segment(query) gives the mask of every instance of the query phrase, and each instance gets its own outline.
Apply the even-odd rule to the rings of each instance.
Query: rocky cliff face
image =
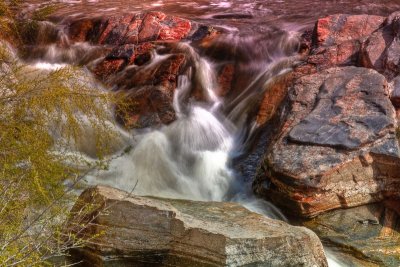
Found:
[[[89,215],[84,218],[90,221],[90,225],[82,234],[91,236],[99,234],[88,246],[77,251],[82,256],[93,266],[229,266],[327,266],[322,246],[317,236],[311,231],[305,228],[291,226],[284,222],[273,220],[249,211],[237,204],[218,202],[200,202],[185,200],[177,200],[135,196],[119,190],[107,187],[99,186],[87,190],[81,195],[77,203],[72,210],[72,214],[81,210],[83,206],[89,203],[97,208]],[[71,219],[72,230],[75,220]]]

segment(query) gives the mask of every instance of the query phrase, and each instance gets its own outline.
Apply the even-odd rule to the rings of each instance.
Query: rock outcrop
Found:
[[[171,123],[177,118],[173,106],[173,97],[177,84],[178,75],[186,74],[191,67],[195,76],[197,64],[192,58],[193,52],[183,45],[177,43],[182,40],[189,40],[193,42],[199,47],[204,47],[221,33],[212,27],[203,25],[199,25],[186,19],[168,15],[161,12],[145,12],[136,14],[128,14],[107,18],[86,18],[70,22],[68,26],[68,35],[71,42],[88,42],[94,45],[106,47],[108,51],[102,59],[97,61],[94,65],[89,67],[98,78],[115,89],[121,91],[126,101],[116,107],[116,114],[119,121],[127,128],[139,128],[154,127]],[[217,81],[218,85],[218,95],[225,95],[230,89],[234,70],[233,66],[229,64],[221,68]],[[194,90],[188,95],[198,101],[208,101],[199,87],[193,84]]]
[[[395,111],[389,99],[389,93],[385,77],[373,70],[354,67],[330,68],[317,74],[304,76],[295,81],[289,92],[288,99],[278,112],[281,119],[280,130],[272,141],[259,170],[258,176],[254,185],[257,192],[271,199],[285,210],[298,215],[309,217],[328,210],[343,207],[350,207],[370,202],[378,201],[389,196],[400,196],[400,152],[398,143],[395,137]]]
[[[322,246],[317,236],[311,231],[305,228],[291,226],[284,222],[269,219],[261,215],[251,212],[235,203],[212,202],[200,202],[185,200],[177,200],[134,196],[122,191],[108,187],[99,186],[86,190],[80,197],[77,203],[72,210],[72,214],[81,210],[83,206],[89,203],[98,208],[85,218],[92,218],[89,226],[83,233],[90,236],[100,234],[85,247],[75,252],[83,256],[93,266],[103,266],[109,264],[113,266],[163,266],[321,266],[327,266]]]
[[[325,242],[338,248],[344,252],[352,251],[351,253],[361,260],[367,261],[373,266],[389,266],[394,267],[400,265],[400,207],[397,199],[383,203],[371,204],[354,208],[332,211],[321,215],[311,220],[304,223],[305,226],[315,231]],[[361,266],[370,266],[365,263]],[[349,266],[354,266],[349,262]],[[355,266],[360,266],[356,263]]]
[[[303,62],[294,67],[291,77],[284,86],[275,86],[281,99],[279,108],[275,108],[265,127],[270,129],[267,136],[271,139],[267,146],[264,158],[259,167],[254,184],[254,189],[259,195],[267,197],[280,206],[288,213],[309,217],[331,209],[356,206],[400,195],[400,153],[396,133],[398,113],[393,106],[398,107],[400,102],[399,83],[398,78],[393,79],[397,74],[397,65],[389,62],[399,62],[395,58],[397,41],[398,13],[394,13],[387,18],[367,15],[334,15],[318,20],[312,34],[303,33],[301,50]]]

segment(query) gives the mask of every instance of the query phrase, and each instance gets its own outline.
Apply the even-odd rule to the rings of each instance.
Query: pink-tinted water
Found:
[[[328,15],[338,13],[360,14],[364,13],[380,15],[387,15],[392,12],[400,9],[400,2],[396,0],[261,0],[224,0],[220,1],[214,0],[200,0],[196,1],[184,0],[179,1],[169,0],[130,0],[126,1],[106,0],[58,0],[51,2],[59,4],[60,8],[55,15],[56,17],[75,16],[106,16],[130,12],[136,12],[154,10],[160,10],[164,12],[181,16],[197,20],[216,20],[227,25],[244,24],[251,25],[255,22],[272,25],[296,24],[297,25],[311,25],[317,18]],[[30,9],[34,9],[50,1],[28,0],[25,5]]]

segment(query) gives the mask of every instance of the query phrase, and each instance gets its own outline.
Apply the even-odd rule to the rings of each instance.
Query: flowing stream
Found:
[[[96,15],[109,16],[129,11],[133,12],[155,10],[184,17],[224,29],[225,33],[213,50],[208,53],[201,53],[188,42],[181,43],[178,48],[193,62],[185,74],[179,76],[174,98],[174,107],[178,119],[169,125],[154,129],[135,130],[128,132],[118,129],[121,133],[107,170],[89,173],[85,179],[88,184],[106,184],[129,191],[136,185],[135,194],[209,201],[235,201],[254,211],[276,219],[286,220],[283,214],[270,203],[255,197],[251,191],[250,177],[254,174],[256,166],[247,163],[245,175],[237,173],[234,159],[244,154],[249,146],[254,145],[257,126],[255,122],[250,120],[248,115],[253,104],[261,98],[266,87],[270,83],[278,76],[290,71],[292,64],[297,61],[296,54],[300,32],[311,27],[317,18],[336,13],[362,13],[386,15],[400,7],[400,3],[393,0],[370,1],[362,0],[336,0],[327,1],[319,0],[289,1],[277,0],[255,1],[246,0],[224,1],[201,0],[197,1],[146,0],[138,1],[93,0],[81,1],[59,0],[63,4],[53,17],[66,19]],[[82,58],[82,54],[88,54],[97,49],[85,43],[59,48],[53,45],[47,46],[28,59],[36,68],[49,69],[57,69],[69,64],[77,64]],[[232,90],[236,93],[227,98],[218,98],[216,92],[217,66],[226,60],[231,61],[236,66],[235,82]],[[208,98],[207,103],[187,101],[188,92],[196,84]],[[29,0],[24,12],[28,12],[43,4],[45,1]],[[171,55],[154,53],[148,66],[164,59]],[[341,266],[340,262],[327,252],[330,266]],[[80,150],[90,159],[94,153],[89,145]],[[253,156],[257,160],[262,152],[263,143]]]

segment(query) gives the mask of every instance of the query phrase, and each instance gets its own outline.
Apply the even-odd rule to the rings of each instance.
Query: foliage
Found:
[[[46,20],[57,8],[56,4],[49,2],[36,8],[30,15],[30,19],[23,19],[19,17],[19,13],[22,8],[23,1],[19,0],[0,0],[0,37],[4,40],[6,40],[14,44],[19,43],[27,43],[31,44],[34,43],[36,37],[37,37],[39,29],[39,23]]]
[[[107,93],[92,87],[91,82],[82,69],[70,67],[48,72],[41,71],[20,63],[13,55],[14,54],[5,43],[1,43],[0,52],[0,266],[40,266],[45,264],[49,258],[66,253],[69,248],[82,245],[85,241],[65,233],[66,217],[74,196],[70,193],[85,173],[75,166],[82,165],[82,157],[78,154],[69,152],[78,144],[80,139],[89,128],[93,131],[99,165],[102,165],[101,158],[108,150],[107,143],[115,133],[109,123],[110,114],[106,110],[113,98]],[[19,3],[13,1],[0,1],[0,28],[10,30],[16,27],[15,36],[20,32],[14,21],[13,7]],[[88,169],[97,167],[88,163]],[[36,19],[47,14],[43,11]]]

